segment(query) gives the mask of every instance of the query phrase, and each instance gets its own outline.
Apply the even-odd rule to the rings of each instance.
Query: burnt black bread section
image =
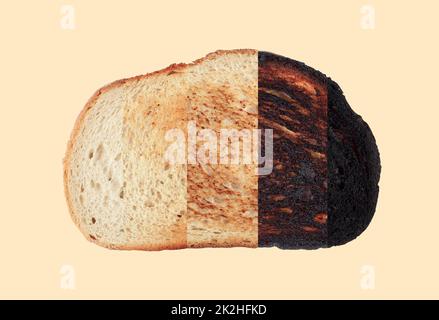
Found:
[[[297,248],[311,248],[326,247],[328,238],[327,213],[328,166],[327,161],[327,95],[325,82],[311,73],[302,71],[302,65],[298,62],[269,53],[259,51],[258,58],[258,128],[264,133],[266,129],[273,129],[273,170],[271,174],[258,176],[258,245],[262,247],[271,246],[288,249]],[[265,145],[264,138],[261,145]]]
[[[328,175],[328,245],[332,246],[344,244],[354,239],[364,231],[370,223],[376,208],[379,190],[378,184],[381,170],[379,151],[371,129],[363,119],[353,111],[347,102],[340,87],[332,79],[327,78],[328,96]]]
[[[259,176],[258,204],[259,208],[258,235],[258,243],[260,247],[276,246],[283,249],[312,249],[344,244],[355,238],[367,228],[375,211],[378,194],[378,183],[381,169],[379,155],[375,139],[368,125],[350,108],[339,86],[328,77],[300,62],[267,52],[258,52],[259,72],[259,129],[270,127],[264,119],[279,119],[281,125],[296,131],[306,130],[320,134],[319,146],[314,144],[314,150],[323,151],[326,156],[320,162],[307,158],[304,150],[309,145],[297,143],[281,135],[274,135],[274,172],[268,176]],[[322,133],[313,122],[324,119],[321,113],[314,116],[315,110],[307,109],[312,113],[305,117],[301,113],[295,121],[285,122],[285,114],[297,115],[302,108],[316,107],[312,102],[313,91],[306,87],[305,83],[298,87],[293,82],[300,78],[309,82],[315,89],[315,93],[326,99],[326,109],[321,104],[319,110],[326,110],[326,132]],[[285,82],[285,75],[289,72],[296,75],[296,80]],[[269,64],[278,66],[270,69]],[[326,165],[326,172],[321,166]],[[324,98],[319,103],[324,103]],[[326,148],[324,144],[326,136]]]

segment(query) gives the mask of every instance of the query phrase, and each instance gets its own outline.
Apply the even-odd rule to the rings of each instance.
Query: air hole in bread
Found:
[[[119,198],[122,199],[124,199],[124,190],[122,189],[119,194]]]
[[[209,202],[214,204],[216,202],[214,198],[215,197],[208,196],[210,197],[206,197],[205,200]]]
[[[84,199],[82,195],[79,196],[79,201],[81,205],[84,205]]]
[[[96,222],[96,220],[93,216],[91,219],[92,224],[95,224]]]
[[[88,155],[89,159],[92,159],[94,155],[94,151],[92,150],[90,150]]]
[[[102,157],[104,152],[104,148],[102,144],[100,144],[97,149],[96,152],[96,161],[102,160],[101,159]]]
[[[89,237],[94,240],[96,240],[98,239],[94,236],[90,234],[89,233]]]
[[[118,161],[120,160],[122,155],[121,154],[120,152],[115,158],[115,159],[113,160]]]
[[[149,208],[150,207],[154,207],[154,203],[153,203],[150,201],[145,201],[144,206]]]

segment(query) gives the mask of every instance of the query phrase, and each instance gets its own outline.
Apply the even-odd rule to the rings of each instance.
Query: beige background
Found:
[[[0,79],[1,83],[0,154],[0,298],[356,298],[439,298],[438,247],[439,241],[437,123],[439,108],[437,101],[438,55],[437,39],[439,6],[436,1],[220,1],[84,1],[2,1],[0,5]],[[175,62],[189,62],[217,49],[250,48],[267,50],[302,61],[324,72],[341,84],[351,105],[372,126],[380,149],[383,169],[380,183],[381,191],[376,215],[368,230],[359,238],[346,246],[316,251],[283,251],[276,249],[202,249],[160,252],[125,252],[109,251],[87,242],[70,220],[64,198],[62,180],[62,160],[69,135],[76,117],[86,101],[97,88],[113,80],[156,70]],[[60,29],[60,6],[65,3],[73,4],[76,10],[76,30]],[[363,30],[360,26],[362,4],[373,4],[376,10],[376,30]],[[72,265],[76,272],[76,290],[60,289],[60,267],[65,264]],[[376,274],[375,290],[363,290],[360,285],[362,265],[374,265]]]

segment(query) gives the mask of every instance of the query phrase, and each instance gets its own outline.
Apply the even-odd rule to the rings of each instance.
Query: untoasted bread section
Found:
[[[98,92],[91,100],[79,117],[72,135],[72,139],[69,144],[64,166],[65,189],[70,210],[73,220],[88,240],[114,247],[120,240],[118,234],[106,231],[110,228],[116,230],[121,229],[124,224],[123,218],[125,210],[125,204],[119,200],[118,195],[124,179],[123,166],[121,159],[122,148],[123,110],[125,103],[126,89],[121,86],[108,91],[103,90]]]

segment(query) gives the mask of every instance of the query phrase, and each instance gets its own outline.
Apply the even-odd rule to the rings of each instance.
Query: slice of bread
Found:
[[[316,248],[342,244],[358,236],[371,221],[376,206],[380,169],[379,156],[374,137],[366,123],[350,109],[339,87],[323,74],[299,62],[269,53],[246,49],[214,52],[190,64],[174,64],[160,71],[114,82],[98,90],[87,103],[77,120],[70,139],[64,161],[64,188],[71,217],[88,240],[105,247],[115,249],[155,250],[204,247],[245,247]],[[224,147],[221,143],[223,129],[229,129],[244,141],[246,132],[252,138],[253,148],[249,151],[242,143],[237,145],[239,162],[221,158]],[[268,155],[270,131],[272,135],[273,159],[261,164],[253,158],[256,148]],[[172,143],[183,142],[184,147],[171,154],[185,161],[174,163],[169,159]],[[260,167],[271,163],[272,169],[261,175]],[[214,138],[215,149],[205,149],[206,142]],[[243,157],[250,152],[254,161],[245,162]],[[191,133],[195,126],[198,138],[192,142]],[[195,162],[188,151],[195,151]],[[202,158],[214,161],[197,161]]]

